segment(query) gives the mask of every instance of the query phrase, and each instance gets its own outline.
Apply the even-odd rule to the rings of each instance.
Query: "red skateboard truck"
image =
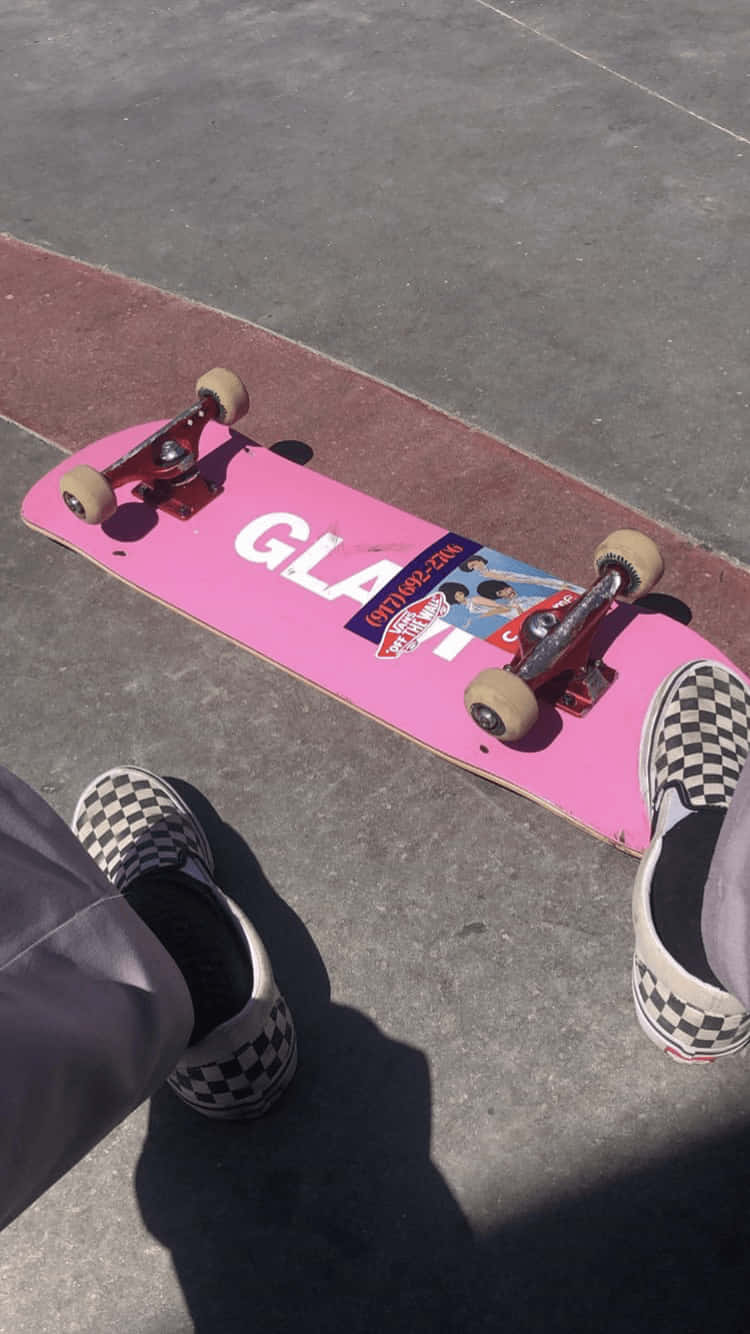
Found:
[[[132,493],[162,511],[184,521],[189,519],[212,501],[221,490],[219,485],[207,479],[200,472],[197,464],[201,434],[209,420],[231,425],[247,413],[249,405],[248,391],[237,375],[223,368],[216,368],[199,377],[196,386],[196,401],[161,429],[100,471],[84,464],[77,465],[63,475],[59,484],[61,498],[75,516],[89,524],[101,524],[113,516],[117,508],[115,488],[137,482]]]
[[[537,694],[542,692],[557,708],[583,718],[617,678],[617,672],[591,653],[595,632],[615,599],[630,601],[645,594],[657,583],[664,571],[663,559],[657,545],[647,536],[633,529],[613,531],[598,547],[593,558],[598,578],[588,589],[565,607],[530,610],[519,630],[519,646],[511,662],[502,668],[487,668],[472,680],[465,693],[465,705],[475,723],[491,736],[506,743],[522,739],[536,723],[539,712]]]

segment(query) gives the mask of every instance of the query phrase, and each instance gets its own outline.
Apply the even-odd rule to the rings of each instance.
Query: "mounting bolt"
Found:
[[[192,457],[189,451],[177,441],[170,439],[163,441],[159,448],[159,462],[166,466],[172,466]]]

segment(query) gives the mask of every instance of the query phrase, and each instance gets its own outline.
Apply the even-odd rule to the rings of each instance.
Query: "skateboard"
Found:
[[[25,524],[82,554],[112,575],[459,765],[537,802],[626,852],[640,856],[649,841],[649,825],[639,786],[639,738],[655,690],[676,667],[699,658],[729,661],[694,630],[635,604],[659,579],[664,565],[652,540],[630,529],[609,535],[594,551],[592,584],[585,589],[338,483],[230,430],[248,410],[247,390],[235,374],[219,368],[199,378],[193,403],[175,418],[126,429],[86,446],[39,480],[22,503]]]

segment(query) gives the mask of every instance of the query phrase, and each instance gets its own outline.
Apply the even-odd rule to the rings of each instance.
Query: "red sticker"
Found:
[[[572,590],[564,589],[551,595],[506,623],[502,628],[495,631],[488,637],[487,641],[511,654],[515,653],[518,646],[518,636],[521,625],[527,616],[533,612],[554,609],[564,608],[578,601],[580,595]]]

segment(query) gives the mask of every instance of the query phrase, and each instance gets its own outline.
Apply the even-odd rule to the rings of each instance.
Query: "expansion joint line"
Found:
[[[479,5],[508,20],[525,31],[582,60],[603,72],[687,115],[703,124],[728,136],[738,143],[750,146],[750,139],[708,118],[646,85],[625,75],[591,56],[565,43],[486,0],[475,0]]]

